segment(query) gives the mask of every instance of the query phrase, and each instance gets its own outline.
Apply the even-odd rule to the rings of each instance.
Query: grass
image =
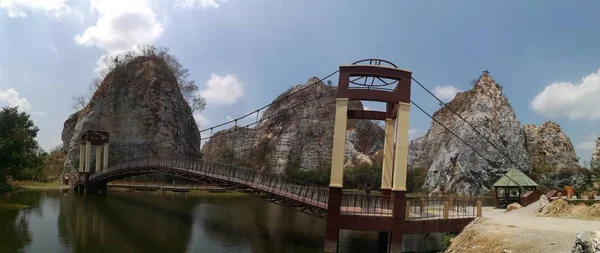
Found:
[[[4,200],[0,200],[0,212],[14,210],[23,209],[21,208],[26,208],[29,206],[25,205],[12,203],[9,203]]]
[[[59,189],[64,186],[63,185],[56,182],[51,182],[47,183],[43,182],[27,181],[14,181],[11,185],[15,188],[19,188],[33,190],[55,190]]]

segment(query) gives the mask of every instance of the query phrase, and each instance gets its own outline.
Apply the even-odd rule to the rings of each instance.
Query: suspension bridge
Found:
[[[425,89],[413,76],[411,72],[399,68],[391,62],[379,59],[368,59],[341,66],[336,71],[318,81],[290,91],[269,104],[236,119],[202,130],[203,134],[211,132],[203,141],[227,136],[230,146],[217,144],[217,148],[226,149],[223,159],[210,160],[172,155],[160,155],[140,157],[132,157],[117,164],[108,165],[109,132],[89,129],[81,134],[78,178],[73,180],[73,189],[84,192],[105,194],[109,182],[133,176],[154,173],[164,173],[203,183],[225,185],[230,189],[245,192],[267,201],[293,209],[303,213],[327,220],[324,247],[324,252],[337,252],[338,238],[340,229],[379,231],[379,252],[400,252],[403,235],[439,232],[459,232],[475,218],[481,216],[481,201],[473,198],[426,198],[418,200],[406,200],[406,193],[409,117],[411,103],[439,123],[411,100],[411,79]],[[260,131],[274,127],[266,122],[275,122],[291,114],[311,122],[312,131],[324,131],[328,124],[333,123],[332,139],[322,139],[319,134],[313,134],[315,141],[301,152],[316,152],[320,144],[332,146],[330,154],[316,154],[330,159],[330,171],[329,188],[285,176],[281,173],[272,173],[264,169],[266,163],[277,168],[282,157],[263,157],[257,160],[258,155],[252,151],[261,142],[241,134],[245,131]],[[381,178],[381,194],[362,194],[344,190],[343,171],[348,120],[384,120],[383,162]],[[352,106],[352,101],[379,101],[386,104],[385,111],[366,110]],[[312,120],[319,112],[315,108],[332,105],[335,109],[331,122]],[[315,92],[322,88],[322,81],[339,73],[337,88],[330,87],[324,92]],[[291,97],[314,93],[295,105],[281,106],[282,101],[289,101]],[[301,161],[296,164],[304,169],[315,165],[313,156],[307,156],[307,161]],[[91,147],[96,146],[95,167],[91,167]],[[238,125],[244,120],[255,116],[255,121],[245,125]],[[228,129],[213,133],[214,129],[226,126],[233,126]],[[472,128],[495,147],[494,143]],[[296,151],[287,150],[286,156]]]

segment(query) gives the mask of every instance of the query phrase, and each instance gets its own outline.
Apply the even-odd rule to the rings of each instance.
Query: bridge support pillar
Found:
[[[338,253],[338,247],[340,224],[340,212],[342,192],[342,187],[330,187],[329,193],[327,215],[327,223],[325,236],[324,249],[324,253]]]
[[[393,191],[406,191],[407,160],[408,154],[408,143],[409,121],[409,114],[410,104],[404,103],[400,103],[399,102],[397,112],[396,144],[393,178]]]
[[[108,169],[109,149],[109,144],[107,143],[105,143],[103,147],[104,148],[103,157],[103,170],[104,170]]]
[[[343,188],[343,172],[345,147],[346,137],[347,115],[347,111],[349,99],[347,98],[336,98],[336,110],[333,141],[332,158],[330,180],[330,187],[334,187]]]
[[[383,162],[382,171],[381,190],[391,190],[392,184],[393,157],[394,153],[394,137],[395,133],[394,128],[395,120],[391,119],[386,119],[385,124],[384,148],[383,151]]]
[[[84,158],[85,168],[84,172],[90,172],[90,168],[91,158],[90,160],[91,154],[91,142],[87,141],[85,145],[85,156]]]
[[[378,247],[377,252],[380,253],[388,253],[390,248],[389,238],[390,236],[390,232],[388,231],[379,231],[378,236]]]
[[[78,172],[84,172],[85,152],[85,146],[84,144],[80,144],[80,148],[79,163],[79,167]]]
[[[95,172],[100,172],[102,169],[101,165],[102,159],[102,147],[100,146],[96,146],[96,163]]]
[[[391,238],[391,253],[400,253],[402,249],[402,243],[405,226],[406,204],[406,196],[405,198],[406,191],[394,191],[392,196],[393,200],[393,207],[392,211],[393,219],[393,232]]]

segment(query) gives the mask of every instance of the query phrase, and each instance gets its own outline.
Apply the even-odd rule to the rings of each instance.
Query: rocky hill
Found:
[[[538,127],[534,125],[525,125],[524,128],[526,135],[526,143],[532,167],[545,170],[549,170],[549,172],[555,172],[561,169],[567,168],[570,169],[578,167],[578,158],[570,139],[562,130],[558,124],[554,122],[549,121],[543,123],[542,126]]]
[[[592,157],[590,163],[590,167],[595,168],[600,168],[600,137],[597,137],[596,144],[596,146],[592,154]]]
[[[330,166],[335,113],[335,95],[336,87],[331,87],[322,83],[316,78],[311,78],[305,85],[296,85],[277,97],[275,100],[282,99],[267,108],[256,127],[246,128],[235,127],[217,132],[202,148],[203,159],[228,162],[233,160],[233,163],[280,173],[289,168],[304,170],[313,170]],[[378,150],[382,149],[384,130],[370,120],[348,120],[346,136],[346,167],[351,167],[363,163],[370,164],[374,162],[372,157]],[[358,101],[352,101],[348,104],[350,109],[363,109],[362,103]],[[308,85],[317,84],[304,89]],[[294,96],[288,96],[295,92]]]
[[[115,164],[133,157],[156,155],[157,154],[196,157],[200,157],[200,135],[197,126],[191,113],[191,109],[182,96],[175,76],[168,66],[162,59],[155,56],[140,56],[122,66],[118,66],[106,76],[86,107],[70,116],[65,122],[62,134],[63,148],[67,153],[65,167],[74,169],[78,168],[79,146],[79,136],[85,129],[93,129],[109,131],[110,136],[110,165]]]
[[[504,156],[462,120],[447,108],[441,108],[432,116],[437,120],[468,143],[485,158],[480,157],[468,146],[438,124],[433,121],[431,127],[425,135],[412,141],[409,146],[409,166],[413,167],[430,168],[424,186],[434,193],[484,194],[489,191],[489,187],[495,180],[509,169],[515,167],[527,172],[531,171],[530,159],[525,146],[525,133],[508,100],[503,94],[500,87],[486,71],[473,85],[471,90],[458,93],[448,106],[474,126],[480,132],[489,139],[516,164],[512,162]]]

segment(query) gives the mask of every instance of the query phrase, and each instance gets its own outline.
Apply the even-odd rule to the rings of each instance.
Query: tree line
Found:
[[[42,179],[43,173],[44,163],[49,154],[41,149],[39,145],[35,139],[39,130],[30,118],[30,115],[24,112],[19,112],[18,107],[12,107],[4,106],[0,112],[0,187],[6,187],[6,183],[8,179],[24,180],[35,179]]]

